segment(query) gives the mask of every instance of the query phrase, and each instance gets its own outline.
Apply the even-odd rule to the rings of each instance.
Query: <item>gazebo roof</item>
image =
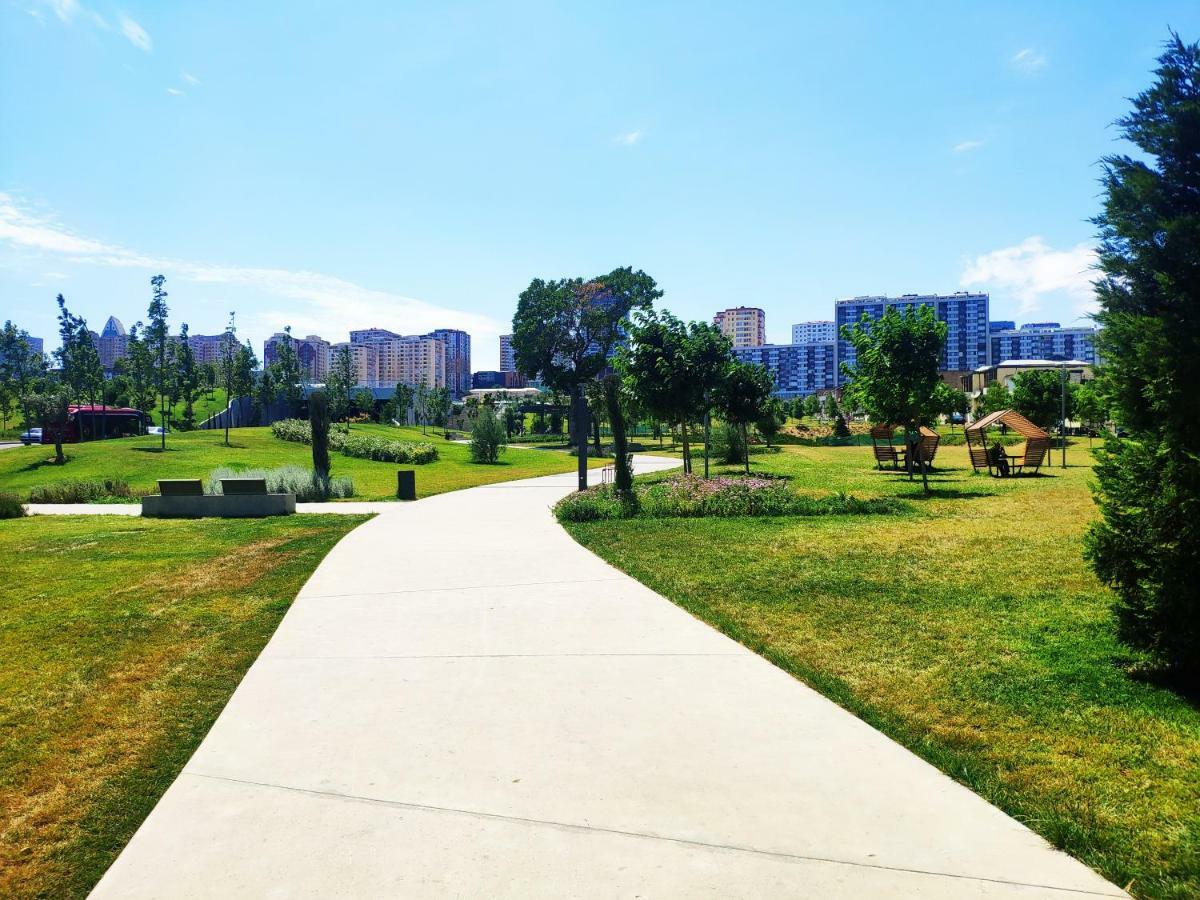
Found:
[[[964,431],[973,432],[982,432],[995,425],[1004,424],[1026,438],[1048,438],[1049,434],[1015,410],[1006,409],[991,413],[967,426]]]

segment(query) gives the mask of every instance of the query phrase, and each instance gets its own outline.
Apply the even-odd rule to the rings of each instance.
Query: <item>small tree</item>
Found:
[[[162,427],[161,442],[161,449],[165,450],[167,432],[170,414],[170,398],[173,380],[169,365],[169,339],[167,293],[163,288],[165,276],[158,274],[151,279],[153,294],[148,310],[149,324],[146,328],[146,340],[152,362],[152,383],[159,400],[160,422]]]
[[[1073,398],[1075,414],[1089,429],[1089,444],[1091,439],[1091,432],[1097,428],[1102,427],[1108,418],[1107,402],[1098,387],[1098,382],[1095,379],[1083,382],[1076,387]]]
[[[410,424],[410,419],[414,393],[412,386],[401,382],[396,385],[393,396],[393,407],[396,420],[402,425]]]
[[[67,423],[72,395],[70,389],[60,383],[50,385],[45,392],[30,395],[27,402],[30,414],[46,432],[53,436],[55,448],[55,464],[62,465],[67,461],[63,449],[63,436]]]
[[[149,416],[153,413],[155,406],[153,371],[153,359],[150,349],[142,336],[143,324],[139,322],[130,327],[127,346],[126,369],[129,379],[130,405]]]
[[[309,396],[308,401],[309,417],[312,440],[312,456],[315,479],[321,483],[323,493],[328,496],[331,466],[328,442],[329,438],[330,420],[328,398],[325,390],[315,390]]]
[[[0,331],[0,379],[8,388],[21,410],[26,427],[32,427],[33,421],[28,400],[34,392],[35,385],[45,372],[46,364],[41,354],[33,351],[27,331],[18,328],[9,320]]]
[[[370,419],[374,419],[375,409],[375,398],[373,392],[366,388],[360,388],[354,391],[352,401],[352,405],[356,414],[366,415]]]
[[[507,441],[504,429],[492,407],[482,406],[472,420],[470,451],[473,462],[483,464],[496,464],[506,448]]]
[[[1013,378],[1012,407],[1040,427],[1049,431],[1061,420],[1064,392],[1066,392],[1066,418],[1070,418],[1072,413],[1071,386],[1064,381],[1063,373],[1057,369],[1037,369],[1020,372]]]
[[[194,402],[199,392],[201,379],[193,351],[188,341],[188,325],[183,322],[178,339],[172,342],[171,356],[174,385],[173,394],[183,402],[182,427],[186,430],[191,430],[195,424]]]
[[[772,396],[764,403],[761,416],[755,422],[756,430],[762,435],[768,447],[771,447],[771,441],[779,432],[786,420],[786,414],[783,403],[779,398]]]
[[[717,408],[727,423],[737,428],[747,451],[745,457],[745,472],[749,475],[749,447],[747,425],[761,418],[774,389],[774,383],[769,371],[763,365],[738,362],[732,362],[716,395]]]
[[[327,379],[327,388],[329,395],[331,414],[334,420],[342,419],[348,423],[351,404],[351,394],[357,380],[351,352],[349,346],[344,345],[337,348],[331,356],[330,370]],[[405,410],[411,403],[411,392]],[[397,385],[397,398],[401,386]]]
[[[229,437],[234,399],[250,392],[252,388],[252,376],[243,381],[244,372],[239,364],[239,358],[242,348],[237,341],[236,330],[235,313],[231,311],[221,343],[220,378],[226,393],[227,409],[224,417],[225,431],[225,445],[229,447]]]
[[[938,413],[939,360],[947,333],[947,325],[937,320],[932,307],[921,306],[904,309],[888,308],[880,318],[872,322],[867,314],[857,325],[843,327],[842,334],[856,350],[856,365],[852,368],[844,364],[843,372],[850,379],[846,394],[851,406],[865,411],[872,421],[903,425],[909,450],[906,456],[909,478],[913,477],[914,456],[920,464],[924,493],[929,494],[927,463],[916,451],[920,426],[935,419]]]
[[[1104,160],[1105,210],[1095,221],[1100,228],[1099,338],[1104,364],[1098,373],[1116,419],[1129,433],[1128,439],[1109,438],[1095,471],[1101,519],[1090,527],[1086,553],[1100,579],[1115,589],[1120,638],[1143,651],[1192,691],[1200,689],[1200,419],[1200,394],[1195,390],[1200,369],[1200,131],[1200,44],[1185,44],[1173,33],[1160,58],[1154,85],[1133,100],[1133,111],[1118,123],[1123,136],[1138,147],[1138,157],[1110,156]]]
[[[296,414],[301,404],[303,396],[303,375],[290,326],[285,326],[283,334],[276,347],[276,357],[273,364],[275,381],[279,394],[285,401],[287,415],[292,416]]]
[[[975,417],[978,418],[1013,407],[1013,400],[1011,392],[1002,381],[994,381],[986,387],[976,399],[975,412]]]

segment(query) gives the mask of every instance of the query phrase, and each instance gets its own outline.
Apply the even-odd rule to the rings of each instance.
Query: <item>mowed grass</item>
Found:
[[[1200,710],[1181,696],[1130,675],[1134,658],[1116,641],[1110,592],[1096,580],[1082,557],[1082,533],[1097,514],[1088,489],[1091,472],[1085,441],[1069,448],[1070,469],[1046,468],[1044,477],[1002,480],[971,474],[964,447],[941,448],[932,499],[921,499],[919,483],[873,468],[870,448],[786,448],[778,454],[753,456],[753,469],[790,474],[798,490],[818,496],[842,489],[859,497],[904,496],[915,509],[909,515],[766,519],[634,520],[570,525],[571,534],[590,549],[835,700],[1138,896],[1179,898],[1200,896]]]
[[[117,477],[124,478],[135,492],[154,492],[158,478],[206,478],[218,465],[239,468],[271,468],[284,465],[312,466],[310,446],[279,440],[266,428],[237,428],[230,431],[231,447],[224,446],[224,431],[198,431],[167,434],[167,451],[159,451],[161,438],[153,436],[65,445],[68,462],[62,466],[53,465],[53,448],[41,445],[4,450],[0,455],[0,492],[14,492],[25,498],[36,485],[63,480],[93,480]],[[424,465],[409,466],[352,458],[337,452],[331,452],[333,474],[353,478],[357,499],[380,500],[395,499],[397,469],[414,468],[418,498],[478,485],[573,471],[577,460],[563,452],[511,447],[496,465],[473,464],[468,445],[444,440],[440,433],[422,434],[420,427],[394,427],[382,425],[353,425],[351,433],[372,434],[395,440],[431,442],[439,451],[439,460]],[[604,460],[591,460],[591,466],[604,465]]]
[[[155,521],[118,517],[38,517],[0,522],[0,552],[5,576],[0,582],[0,897],[85,897],[183,766],[274,629],[305,580],[332,546],[366,516],[296,516],[256,520]]]

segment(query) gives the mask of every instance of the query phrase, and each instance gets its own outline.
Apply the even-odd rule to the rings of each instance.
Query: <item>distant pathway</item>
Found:
[[[1124,896],[1112,885],[834,704],[578,546],[554,521],[547,507],[573,487],[573,473],[447,493],[413,504],[378,504],[382,513],[344,538],[316,570],[206,739],[97,888],[97,897],[821,897],[1035,897]],[[639,472],[673,465],[667,458],[638,457]]]

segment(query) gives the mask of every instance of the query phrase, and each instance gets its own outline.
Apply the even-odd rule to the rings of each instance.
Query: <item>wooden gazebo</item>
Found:
[[[964,430],[972,466],[977,471],[985,469],[992,475],[1002,477],[1010,475],[1035,474],[1048,454],[1050,446],[1050,435],[1015,410],[1007,409],[988,414],[967,426]],[[988,428],[1004,425],[1026,439],[1020,453],[1010,454],[998,442],[990,447],[986,444]]]
[[[891,463],[894,470],[905,463],[909,448],[894,443],[897,426],[890,424],[874,425],[870,430],[874,456],[878,468],[882,469],[885,463]],[[915,460],[931,467],[940,441],[940,434],[925,426],[920,426],[918,443],[914,444],[920,455],[914,455]]]

